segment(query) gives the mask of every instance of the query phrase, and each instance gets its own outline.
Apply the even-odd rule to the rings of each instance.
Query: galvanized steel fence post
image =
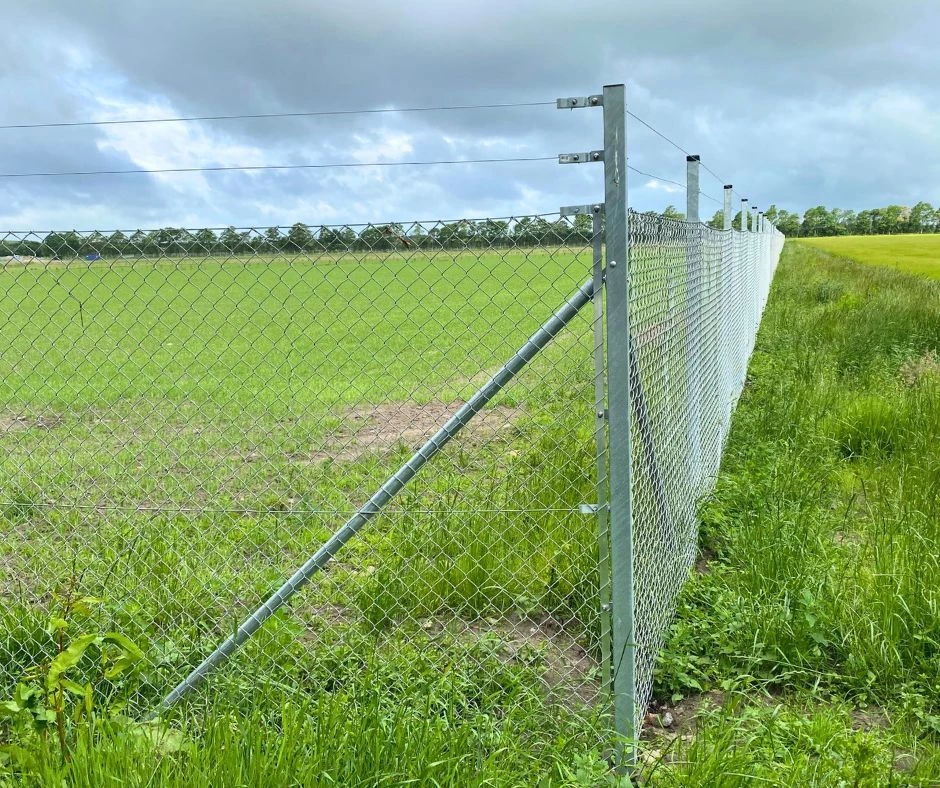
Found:
[[[729,314],[729,305],[731,298],[729,283],[735,280],[732,269],[735,258],[736,239],[733,230],[733,185],[728,184],[723,186],[723,228],[726,232],[723,248],[721,271],[719,279],[720,307],[720,328],[718,340],[721,349],[730,347],[732,318]],[[723,407],[719,441],[723,445],[730,428],[730,413],[734,382],[731,361],[727,352],[720,352],[721,364],[721,384],[720,401]]]
[[[693,491],[697,494],[700,482],[701,464],[701,441],[702,437],[701,420],[700,361],[699,348],[700,317],[701,254],[699,194],[700,190],[700,155],[688,155],[687,159],[686,220],[689,224],[689,233],[686,248],[686,374],[688,417],[687,423],[689,454],[687,459],[689,466],[689,478]]]
[[[603,90],[604,144],[606,284],[608,354],[608,414],[613,658],[613,701],[615,730],[622,739],[622,759],[628,763],[634,762],[638,722],[635,691],[636,639],[634,600],[631,460],[632,455],[630,370],[629,259],[626,151],[626,109],[624,84],[606,85]]]

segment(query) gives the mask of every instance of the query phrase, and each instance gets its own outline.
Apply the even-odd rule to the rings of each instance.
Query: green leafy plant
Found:
[[[27,670],[10,700],[0,703],[0,716],[17,738],[28,740],[32,735],[46,740],[50,728],[55,730],[62,761],[68,761],[71,749],[69,729],[91,721],[96,715],[115,716],[124,708],[124,693],[120,692],[119,680],[127,678],[143,659],[143,652],[127,637],[117,632],[98,633],[78,632],[80,622],[85,623],[101,603],[101,599],[75,594],[76,583],[73,579],[65,592],[54,596],[55,607],[48,620],[48,631],[54,637],[55,653]],[[21,751],[15,744],[6,744],[0,751],[9,759]]]

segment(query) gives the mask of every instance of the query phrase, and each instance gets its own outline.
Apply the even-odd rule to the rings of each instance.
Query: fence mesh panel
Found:
[[[141,647],[144,667],[123,691],[134,714],[150,710],[306,560],[592,275],[591,220],[527,216],[499,220],[328,227],[95,233],[9,233],[0,238],[0,585],[4,618],[0,640],[0,692],[6,696],[63,648],[54,620],[66,618],[69,632],[119,632]],[[564,710],[607,707],[609,636],[606,536],[582,504],[597,500],[595,330],[600,313],[585,307],[333,561],[247,644],[230,669],[221,671],[189,703],[257,704],[271,688],[316,695],[355,680],[363,658],[407,661],[433,657],[440,670],[470,665],[475,682],[511,679]],[[647,214],[630,214],[631,334],[631,357],[637,709],[640,718],[650,698],[654,660],[696,551],[696,505],[714,479],[782,241],[779,233],[724,232]],[[506,690],[506,715],[520,695]]]
[[[677,221],[650,214],[630,214],[630,306],[632,354],[631,389],[633,406],[632,471],[636,653],[636,702],[638,726],[651,697],[654,663],[675,608],[676,599],[695,560],[698,532],[697,501],[711,489],[718,470],[733,408],[744,386],[746,368],[784,237],[774,230],[757,234],[714,230],[702,224]]]
[[[6,234],[0,268],[0,567],[6,631],[0,644],[0,690],[8,698],[32,665],[55,654],[59,645],[46,624],[51,615],[79,619],[69,631],[119,631],[143,649],[147,666],[128,700],[136,713],[148,710],[225,638],[453,414],[592,273],[591,227],[542,215],[496,221],[256,230]],[[578,508],[594,498],[594,341],[588,307],[487,406],[342,553],[251,640],[230,668],[217,673],[199,698],[258,699],[263,687],[310,688],[311,694],[348,679],[361,655],[411,659],[432,651],[444,665],[463,661],[494,675],[507,671],[568,708],[590,704],[601,690],[596,521]]]

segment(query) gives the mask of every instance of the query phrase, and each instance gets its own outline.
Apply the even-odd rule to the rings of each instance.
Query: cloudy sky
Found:
[[[0,1],[4,24],[0,29],[0,125],[248,113],[294,112],[546,101],[598,91],[604,83],[626,82],[630,109],[689,150],[753,201],[800,211],[817,203],[856,209],[895,202],[940,201],[940,6],[935,0],[768,0],[764,4],[734,0],[617,0],[476,2],[351,0],[327,3],[310,0],[183,0],[63,3],[59,0]],[[544,161],[447,166],[70,177],[0,178],[0,228],[21,230],[283,225],[494,216],[555,211],[560,205],[592,201],[602,195],[601,165],[564,166]],[[549,156],[601,146],[600,110],[565,111],[541,106],[456,111],[0,130],[0,173],[343,162],[376,162]],[[685,156],[635,122],[630,128],[629,159],[636,168],[682,182]],[[685,204],[681,189],[633,174],[630,203],[640,210]],[[703,191],[720,198],[721,183],[703,174]],[[701,211],[709,216],[716,206],[705,199]]]

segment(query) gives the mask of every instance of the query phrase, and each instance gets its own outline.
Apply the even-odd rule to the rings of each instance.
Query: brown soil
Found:
[[[342,425],[325,439],[323,446],[311,452],[291,455],[290,460],[302,463],[314,463],[330,460],[337,462],[352,462],[371,454],[385,454],[401,445],[413,450],[417,449],[433,435],[461,406],[463,402],[447,403],[433,402],[424,404],[402,402],[352,407],[343,414]],[[461,441],[478,443],[510,428],[522,412],[519,408],[498,406],[485,409],[478,413],[461,433]]]
[[[58,416],[38,414],[26,415],[22,415],[0,414],[0,435],[23,430],[34,429],[50,429],[55,427],[62,423],[62,419]]]
[[[575,637],[578,625],[547,616],[539,618],[530,617],[480,620],[469,625],[470,632],[477,637],[494,634],[500,639],[501,653],[506,661],[523,662],[535,655],[545,667],[543,678],[550,691],[562,701],[571,705],[593,705],[598,701],[601,689],[597,668],[597,664]]]
[[[654,741],[666,737],[670,739],[690,733],[693,729],[696,716],[704,706],[720,707],[724,702],[724,695],[720,692],[716,691],[684,698],[676,703],[662,702],[655,702],[651,705],[645,718],[641,738],[648,741]]]

